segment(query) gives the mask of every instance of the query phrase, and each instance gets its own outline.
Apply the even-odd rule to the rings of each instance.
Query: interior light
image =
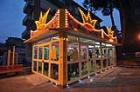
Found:
[[[100,42],[95,42],[95,44],[100,44]]]
[[[95,47],[101,47],[99,45],[95,45]]]
[[[92,48],[95,46],[90,45],[87,47]]]
[[[112,46],[112,44],[106,44],[106,46]]]

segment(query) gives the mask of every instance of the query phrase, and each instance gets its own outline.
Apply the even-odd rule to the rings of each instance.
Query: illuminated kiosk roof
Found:
[[[107,33],[102,29],[99,30],[95,28],[96,22],[99,20],[92,19],[89,12],[88,12],[87,16],[81,9],[78,8],[82,18],[83,22],[81,22],[79,21],[70,14],[67,9],[58,9],[54,16],[52,18],[48,23],[46,23],[49,11],[51,10],[49,9],[43,16],[41,12],[40,15],[40,17],[38,21],[35,22],[37,27],[38,28],[34,31],[31,31],[30,34],[30,38],[24,42],[26,43],[30,43],[43,39],[47,37],[51,37],[51,36],[60,32],[68,33],[74,35],[88,38],[93,39],[99,41],[105,42],[113,44],[117,44],[117,38],[118,37],[114,36],[114,31],[111,30],[111,27],[107,27]]]

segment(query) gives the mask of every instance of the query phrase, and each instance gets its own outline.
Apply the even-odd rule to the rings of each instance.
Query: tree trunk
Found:
[[[111,11],[110,16],[111,21],[113,28],[115,25],[115,23],[113,15],[113,11]]]
[[[123,5],[122,4],[122,0],[119,4],[119,5],[118,9],[120,14],[121,28],[122,38],[121,39],[121,43],[122,43],[126,42],[124,41],[125,37],[125,20],[126,22],[125,18],[126,20],[125,15],[126,17],[125,12]]]
[[[113,15],[113,12],[112,1],[111,1],[109,9],[110,9],[110,17],[112,25],[112,28],[115,32],[116,34],[116,27]]]

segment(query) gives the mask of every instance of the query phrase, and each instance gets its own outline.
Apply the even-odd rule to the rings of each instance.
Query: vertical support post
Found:
[[[37,46],[37,60],[39,59],[39,50],[40,46]],[[37,68],[36,66],[37,69],[36,69],[38,73],[38,63],[40,61],[35,61],[37,62]]]
[[[89,75],[90,72],[90,68],[89,64],[90,62],[89,57],[89,50],[87,48],[87,61],[86,65],[88,67],[86,67]],[[87,46],[88,48],[88,45]],[[90,64],[90,65],[91,65],[92,64]]]
[[[67,77],[66,70],[67,72],[66,59],[66,53],[65,55],[66,51],[66,40],[64,39],[65,37],[63,33],[61,31],[59,34],[60,39],[59,42],[60,54],[59,67],[59,82],[61,86],[64,86],[66,83]]]
[[[59,85],[64,86],[66,84],[67,76],[66,71],[67,73],[66,59],[66,53],[65,55],[66,51],[66,41],[64,33],[60,31],[59,34],[59,45],[60,51],[59,66],[59,71],[58,69],[59,75]],[[60,28],[65,28],[65,20],[66,18],[65,13],[65,9],[60,9],[59,22]]]
[[[116,49],[114,45],[113,50],[113,66],[116,66],[116,58],[117,60],[116,55]]]
[[[11,57],[13,57],[12,61],[12,65],[14,65],[15,61],[15,46],[13,46],[13,56]]]
[[[106,45],[106,52],[107,62],[106,60],[107,64],[106,62],[107,68],[109,66],[109,62],[108,64],[109,60],[108,51],[108,47]]]
[[[107,58],[107,47],[105,43],[105,50],[106,52],[104,54],[106,55],[104,55],[106,60],[105,63],[106,63],[106,67],[108,67],[108,58],[107,60],[108,56]]]
[[[101,42],[100,41],[100,45],[101,57],[100,61],[101,59],[101,71],[103,68],[103,55]]]
[[[44,45],[42,48],[42,75],[44,71]]]
[[[34,50],[34,44],[32,47],[32,73],[34,69],[33,70],[34,66],[34,62],[33,60],[34,58],[34,53],[35,55]]]
[[[97,66],[96,68],[97,65],[96,64],[97,56],[95,52],[96,48],[94,44],[94,52],[92,58],[94,66],[95,64],[94,68],[95,66],[94,70],[95,68],[94,72],[97,71]]]
[[[113,47],[109,47],[111,48],[110,54],[111,52],[110,59],[110,65],[112,65],[114,61],[113,60]]]
[[[81,75],[81,66],[82,68],[81,63],[81,58],[80,54],[81,52],[81,48],[80,50],[81,45],[79,35],[78,38],[78,47],[79,51],[78,55],[79,67],[79,78]]]
[[[7,61],[7,66],[11,65],[10,64],[10,56],[11,50],[8,50],[8,54],[7,58],[8,56]]]
[[[52,56],[51,53],[52,55],[51,48],[51,41],[50,39],[49,46],[49,61],[48,66],[49,64],[48,72],[49,70],[48,75],[49,79],[51,76],[51,60]]]

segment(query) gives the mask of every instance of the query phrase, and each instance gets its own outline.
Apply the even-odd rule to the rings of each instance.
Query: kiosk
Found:
[[[97,72],[104,71],[108,68],[116,65],[116,55],[115,46],[117,43],[117,39],[114,35],[114,31],[112,31],[110,27],[107,28],[107,32],[106,32],[102,29],[96,29],[95,27],[97,20],[92,19],[89,12],[86,14],[80,9],[79,8],[79,12],[83,21],[84,22],[81,22],[76,19],[65,9],[58,9],[54,16],[53,17],[48,23],[47,21],[47,17],[50,9],[48,9],[48,10],[44,15],[40,14],[40,16],[39,20],[35,22],[37,27],[37,29],[33,31],[31,31],[30,36],[31,37],[24,42],[27,44],[32,44],[32,72],[36,73],[45,77],[49,80],[57,85],[64,86],[84,78],[93,74]]]

